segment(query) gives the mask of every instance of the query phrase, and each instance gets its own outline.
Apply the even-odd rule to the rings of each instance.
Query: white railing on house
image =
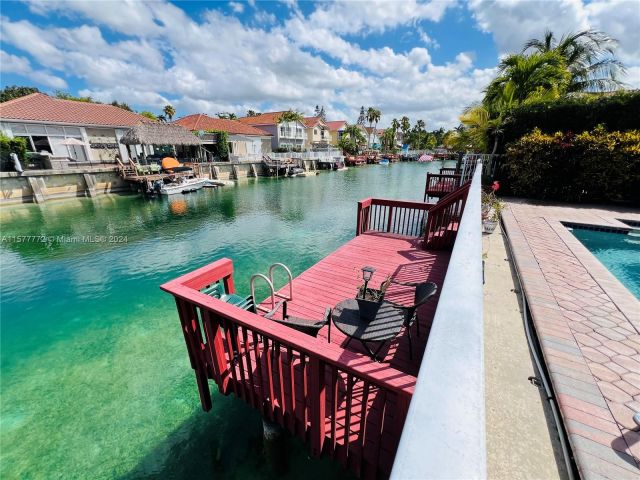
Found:
[[[482,169],[478,167],[475,171],[435,315],[410,406],[395,459],[391,477],[396,480],[425,478],[480,479],[487,477],[486,462],[483,307],[482,271],[481,206],[480,194]]]

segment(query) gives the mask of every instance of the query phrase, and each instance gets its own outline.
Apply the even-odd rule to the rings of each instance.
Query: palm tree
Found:
[[[407,116],[403,116],[400,121],[400,126],[403,137],[403,143],[407,143],[408,138],[410,130],[410,121],[408,117]]]
[[[570,75],[566,68],[564,60],[557,52],[551,51],[542,53],[536,52],[529,55],[519,54],[508,55],[500,63],[498,69],[500,74],[486,87],[484,102],[486,108],[493,113],[501,111],[501,101],[509,96],[514,104],[521,104],[533,97],[556,98],[565,92],[570,81]]]
[[[375,108],[370,106],[367,110],[366,115],[366,119],[369,123],[369,126],[367,140],[367,146],[370,147],[371,141],[370,141],[372,129],[372,126],[375,119]]]
[[[494,142],[492,153],[494,155],[497,149],[499,136],[502,132],[502,128],[503,119],[501,114],[496,118],[491,118],[491,114],[485,106],[478,104],[467,108],[464,113],[460,116],[460,120],[465,127],[472,145],[483,152],[486,152],[488,148],[487,141],[489,137],[494,137]]]
[[[400,127],[400,123],[396,118],[392,119],[391,126],[393,133],[394,145],[395,147],[395,141],[399,127]]]
[[[376,134],[377,136],[377,125],[380,120],[381,116],[381,111],[377,109],[374,109],[373,114],[373,118],[375,123],[374,127],[374,131]]]
[[[359,146],[366,141],[366,140],[358,124],[353,124],[351,125],[347,124],[339,141],[339,146],[348,153],[353,154],[357,153]]]
[[[531,39],[523,46],[522,54],[531,49],[539,53],[555,52],[564,59],[566,68],[572,76],[567,87],[567,92],[598,92],[615,90],[621,87],[622,83],[617,78],[619,74],[625,71],[624,65],[614,57],[617,40],[600,31],[592,30],[584,30],[576,33],[572,32],[565,34],[558,40],[552,32],[547,29],[543,40]]]
[[[170,105],[166,105],[163,109],[163,112],[166,117],[171,121],[176,112],[174,107]]]

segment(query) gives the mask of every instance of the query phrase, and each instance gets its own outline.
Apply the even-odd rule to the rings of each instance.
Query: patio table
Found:
[[[387,301],[382,303],[374,319],[368,320],[361,317],[357,300],[353,299],[349,299],[339,302],[332,311],[332,321],[336,328],[348,337],[347,346],[352,339],[359,340],[371,358],[375,361],[380,362],[377,355],[387,340],[393,339],[400,333],[405,322],[405,312]],[[367,342],[380,342],[378,348],[373,352]]]

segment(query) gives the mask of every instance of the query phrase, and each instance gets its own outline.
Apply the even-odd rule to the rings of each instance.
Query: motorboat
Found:
[[[154,183],[154,190],[161,195],[169,195],[194,192],[204,187],[209,181],[208,179],[198,178],[190,178],[180,177],[170,183],[165,183],[158,181]]]

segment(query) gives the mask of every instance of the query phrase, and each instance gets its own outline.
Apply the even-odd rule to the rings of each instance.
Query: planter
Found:
[[[381,305],[382,301],[376,301],[365,299],[357,298],[358,305],[361,318],[365,319],[370,321],[374,319]]]
[[[495,220],[484,220],[483,223],[483,232],[489,234],[493,233],[497,226],[498,222]]]

